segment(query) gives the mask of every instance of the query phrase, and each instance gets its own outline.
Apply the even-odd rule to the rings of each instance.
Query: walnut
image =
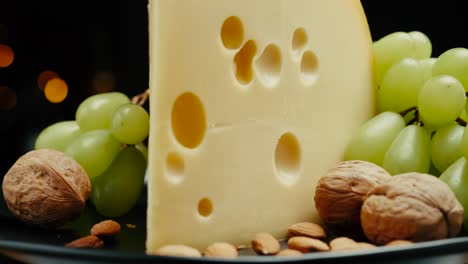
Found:
[[[2,187],[5,201],[8,207],[13,214],[20,219],[28,223],[40,225],[46,227],[57,227],[80,215],[85,207],[85,203],[89,196],[91,189],[90,179],[82,167],[73,159],[58,151],[47,149],[41,149],[28,152],[17,160],[4,177]]]
[[[376,185],[391,179],[391,175],[381,167],[369,162],[363,161],[347,161],[338,163],[336,167],[328,171],[318,182],[315,192],[315,205],[319,215],[322,220],[326,225],[343,228],[356,227],[360,227],[360,210],[366,194]]]
[[[363,230],[369,240],[381,245],[396,240],[425,241],[456,236],[460,231],[463,221],[463,208],[456,198],[454,194],[446,184],[437,178],[431,175],[418,173],[406,173],[393,176],[391,180],[376,187],[370,191],[362,207],[361,214],[361,222]]]

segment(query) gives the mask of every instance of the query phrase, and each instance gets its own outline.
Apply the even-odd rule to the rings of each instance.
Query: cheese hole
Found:
[[[40,73],[37,80],[37,84],[40,90],[43,91],[44,91],[46,85],[51,79],[58,78],[59,76],[56,72],[49,70],[47,70]]]
[[[276,146],[275,155],[275,164],[276,168],[280,181],[287,185],[291,185],[295,183],[298,177],[301,165],[301,151],[299,142],[294,134],[289,132],[282,135],[278,141]]]
[[[278,46],[274,44],[269,44],[265,49],[262,54],[259,58],[256,63],[256,68],[261,80],[267,87],[271,87],[277,84],[280,79],[280,75],[282,64],[281,52]]]
[[[179,143],[185,147],[192,149],[200,145],[204,137],[206,128],[205,110],[201,101],[195,94],[188,92],[179,96],[174,103],[172,110],[172,129],[175,137]]]
[[[184,173],[185,171],[185,166],[184,161],[180,155],[176,153],[170,153],[167,155],[166,162],[166,171],[169,181],[170,181],[175,184],[182,182]]]
[[[198,212],[200,216],[205,217],[209,217],[212,213],[213,209],[213,205],[210,199],[206,198],[202,198],[198,203]]]
[[[224,22],[221,29],[221,38],[224,46],[228,49],[238,49],[242,44],[244,36],[244,31],[243,26],[241,21],[238,17],[234,16],[230,16],[232,17],[227,18]]]
[[[9,110],[15,107],[17,103],[17,99],[16,92],[10,88],[6,86],[0,86],[0,110]]]
[[[235,75],[238,81],[242,84],[246,84],[250,83],[253,79],[253,68],[252,70],[253,59],[257,51],[257,46],[253,40],[249,40],[239,51],[234,57]]]
[[[311,51],[305,51],[303,55],[301,60],[300,71],[300,76],[305,85],[311,85],[315,83],[318,77],[318,63],[317,58],[313,52]]]
[[[2,44],[0,44],[0,68],[5,68],[9,66],[13,63],[14,59],[14,54],[13,49],[9,46]]]
[[[294,33],[293,35],[292,42],[292,50],[294,55],[296,56],[300,56],[300,54],[303,50],[307,44],[308,40],[308,38],[307,34],[304,29],[305,28],[297,28]]]

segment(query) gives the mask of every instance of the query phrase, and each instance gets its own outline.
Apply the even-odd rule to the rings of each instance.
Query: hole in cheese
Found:
[[[235,73],[237,80],[242,84],[246,84],[250,83],[253,79],[253,71],[252,67],[253,59],[257,51],[257,46],[253,40],[249,40],[239,51],[234,57]]]
[[[261,80],[267,87],[271,87],[277,84],[280,79],[280,75],[282,64],[281,52],[278,46],[274,44],[269,44],[265,49],[262,54],[259,58],[256,63],[256,68]]]
[[[0,110],[9,110],[15,107],[17,102],[17,99],[16,92],[10,88],[6,86],[0,86]]]
[[[166,162],[166,171],[169,181],[175,184],[182,182],[185,169],[185,166],[184,161],[180,155],[176,153],[172,152],[167,155]]]
[[[301,165],[301,151],[299,142],[294,134],[289,132],[282,135],[278,141],[275,151],[275,163],[277,174],[282,182],[288,185],[294,184],[298,177]]]
[[[200,200],[198,204],[198,212],[200,216],[205,217],[209,217],[212,213],[213,209],[213,205],[210,199],[206,198],[204,198]]]
[[[13,63],[14,59],[14,54],[13,49],[9,46],[2,44],[0,44],[0,68],[5,68],[9,66]]]
[[[307,44],[308,40],[308,38],[307,34],[304,29],[305,28],[297,28],[294,33],[293,35],[292,42],[292,50],[294,55],[296,56],[300,56],[300,54],[303,50]]]
[[[172,129],[175,137],[182,146],[192,149],[196,148],[202,141],[205,135],[206,127],[205,111],[202,103],[198,97],[192,93],[188,92],[179,96],[174,103],[172,110]]]
[[[44,93],[48,101],[52,102],[53,103],[59,103],[63,101],[67,97],[68,93],[68,87],[66,83],[63,79],[58,78],[54,78],[50,80],[49,80],[46,85],[44,89]]]
[[[241,21],[238,17],[234,16],[231,16],[225,20],[221,29],[221,38],[224,46],[228,49],[238,49],[242,44],[244,36],[244,31],[243,26]]]
[[[315,83],[318,77],[318,63],[317,58],[313,52],[311,51],[305,51],[303,55],[301,60],[300,71],[300,76],[303,82],[307,85],[311,85]]]

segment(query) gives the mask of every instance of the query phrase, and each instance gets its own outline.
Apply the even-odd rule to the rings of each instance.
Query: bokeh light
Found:
[[[0,110],[9,110],[13,109],[16,105],[17,103],[17,99],[16,92],[12,89],[6,86],[0,86]]]
[[[53,103],[59,103],[63,101],[67,97],[68,93],[68,86],[64,80],[60,78],[54,78],[50,80],[49,80],[46,85],[44,89],[44,93],[47,100]]]
[[[103,93],[113,91],[115,87],[115,79],[113,73],[108,71],[103,71],[101,72],[97,72],[93,80],[93,92],[96,93]]]
[[[13,63],[14,59],[14,54],[13,50],[10,46],[2,44],[0,44],[0,68],[5,68],[9,66]]]
[[[46,85],[51,79],[58,78],[59,76],[56,72],[49,70],[47,70],[40,73],[37,80],[37,84],[40,90],[43,91],[44,91]]]

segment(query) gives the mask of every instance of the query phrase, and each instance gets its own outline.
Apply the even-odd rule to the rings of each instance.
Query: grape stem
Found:
[[[142,106],[145,104],[148,99],[150,95],[150,89],[146,89],[144,92],[137,95],[132,98],[132,103],[137,105]]]
[[[411,125],[416,123],[419,126],[423,126],[423,124],[419,119],[419,112],[415,106],[415,109],[414,118],[411,119],[408,123],[408,125]]]
[[[411,112],[415,110],[417,111],[417,107],[415,106],[413,107],[412,107],[403,111],[399,113],[402,117],[404,117]]]
[[[467,125],[467,121],[466,121],[460,117],[459,116],[456,120],[457,123],[462,126],[466,127]]]

